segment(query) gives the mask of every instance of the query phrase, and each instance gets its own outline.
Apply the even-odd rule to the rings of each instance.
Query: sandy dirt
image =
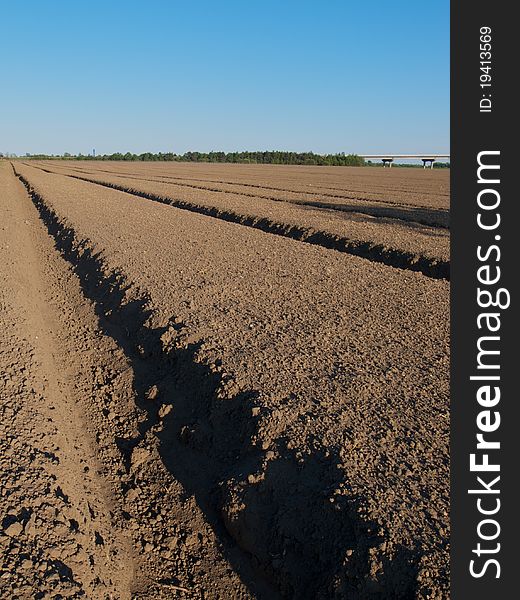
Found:
[[[301,192],[290,192],[294,197],[273,197],[266,188],[258,187],[239,190],[237,186],[217,187],[212,184],[200,185],[192,183],[166,182],[164,177],[115,174],[106,173],[106,165],[102,165],[95,171],[95,166],[81,167],[56,162],[30,165],[136,194],[181,208],[258,228],[271,233],[276,233],[369,258],[394,266],[420,271],[429,276],[449,278],[449,213],[444,209],[417,207],[385,201],[368,204],[361,200],[352,201],[338,200],[335,207],[320,194],[313,201],[303,198]],[[274,183],[278,181],[279,173],[271,168]],[[222,166],[222,176],[233,176]],[[432,175],[424,173],[425,180]]]
[[[7,597],[27,597],[50,589],[64,597],[127,598],[449,598],[449,283],[445,280],[272,233],[244,224],[180,208],[72,177],[111,178],[89,163],[51,166],[0,163],[2,322],[2,402],[4,435],[0,541],[4,565],[0,580]],[[166,176],[163,169],[147,164],[131,174],[124,164],[117,179],[145,186],[171,186],[154,179]],[[309,168],[304,175],[328,190],[347,186],[340,176]],[[240,179],[234,169],[231,185],[270,181],[270,172],[248,166]],[[190,165],[178,176],[225,181],[220,170]],[[436,198],[425,208],[437,211],[443,179],[426,182],[424,197]],[[411,197],[418,175],[407,189],[403,173],[393,181],[397,198]],[[286,168],[271,187],[294,187],[298,175]],[[290,210],[293,203],[259,198],[253,205],[264,211],[266,201]],[[374,222],[382,237],[395,223]],[[297,222],[310,209],[295,205]],[[187,188],[193,200],[208,191]],[[213,197],[234,198],[235,192],[220,192]]]
[[[214,188],[227,189],[232,186],[243,191],[255,191],[260,196],[265,194],[265,190],[281,192],[295,192],[320,199],[342,200],[365,199],[396,205],[405,204],[412,206],[448,211],[450,198],[449,169],[424,170],[420,169],[397,169],[341,167],[220,164],[161,162],[142,163],[138,162],[80,161],[45,161],[46,165],[55,168],[69,168],[82,172],[92,173],[99,172],[169,180],[195,184],[215,184]]]

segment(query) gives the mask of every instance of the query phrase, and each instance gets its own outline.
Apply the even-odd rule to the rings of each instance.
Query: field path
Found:
[[[52,247],[22,186],[8,171],[6,165],[0,165],[0,219],[2,234],[0,249],[0,361],[2,376],[0,387],[2,480],[0,501],[2,524],[0,540],[4,571],[0,581],[0,596],[5,597],[31,597],[36,589],[42,593],[59,592],[66,597],[84,592],[91,597],[111,597],[130,598],[129,582],[134,570],[132,552],[124,534],[114,521],[112,511],[113,501],[88,437],[84,430],[83,416],[76,406],[78,394],[62,361],[63,348],[59,347],[56,307],[45,304],[50,294],[60,293],[43,281],[46,275],[56,276],[51,260],[42,265],[40,251],[48,252]],[[69,317],[66,311],[60,317]]]

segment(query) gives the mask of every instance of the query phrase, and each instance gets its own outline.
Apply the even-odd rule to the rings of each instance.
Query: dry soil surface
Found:
[[[171,174],[173,168],[163,167],[161,176],[154,175],[160,166],[141,173],[143,167],[122,165],[119,172],[111,173],[106,164],[72,165],[65,160],[53,163],[31,163],[45,170],[101,184],[185,209],[346,252],[395,266],[419,271],[429,276],[449,278],[449,211],[443,195],[423,198],[421,185],[427,186],[434,174],[439,186],[446,181],[434,172],[418,170],[424,181],[417,181],[415,169],[401,169],[409,172],[413,183],[407,183],[411,190],[416,188],[408,203],[403,203],[400,195],[393,195],[368,201],[359,198],[359,194],[350,197],[336,196],[333,202],[324,191],[302,192],[299,184],[292,182],[292,191],[275,192],[258,178],[248,178],[252,183],[238,185],[210,180],[187,180]],[[265,166],[271,177],[271,185],[290,185],[276,167]],[[220,167],[221,177],[236,178],[236,164]],[[360,169],[378,174],[390,174],[390,169]],[[395,178],[391,176],[387,183],[390,187]],[[201,178],[207,166],[202,165]],[[313,194],[311,199],[304,194]]]
[[[449,284],[445,279],[359,257],[243,224],[158,202],[98,184],[102,176],[90,165],[11,165],[0,163],[2,322],[2,469],[0,546],[3,560],[0,589],[5,597],[192,598],[396,599],[449,597],[449,381]],[[156,167],[143,167],[143,186],[170,185],[154,181]],[[316,185],[341,188],[341,181],[330,180]],[[192,165],[181,176],[198,177]],[[98,180],[96,184],[69,176],[73,174]],[[239,182],[252,182],[249,172]]]

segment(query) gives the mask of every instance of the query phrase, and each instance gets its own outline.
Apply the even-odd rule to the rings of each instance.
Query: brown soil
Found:
[[[140,163],[96,161],[83,162],[73,161],[46,161],[45,165],[54,168],[64,168],[86,173],[98,172],[169,180],[197,184],[218,184],[212,187],[224,189],[228,186],[234,186],[242,191],[256,191],[261,196],[266,190],[282,192],[295,192],[320,199],[340,200],[365,199],[391,204],[407,204],[411,206],[449,211],[450,185],[450,170],[395,169],[344,167],[335,167],[217,164],[164,162]]]
[[[258,228],[270,232],[351,253],[394,266],[420,271],[429,276],[449,278],[449,246],[448,211],[431,208],[426,209],[386,201],[369,204],[360,201],[356,203],[340,201],[335,210],[321,195],[312,202],[298,198],[286,199],[276,198],[247,191],[235,192],[192,184],[166,183],[154,179],[150,175],[146,178],[119,174],[113,175],[101,171],[86,173],[80,168],[46,163],[38,166],[49,172],[59,172],[71,177],[98,183],[172,205],[176,207]],[[441,226],[431,226],[441,221],[446,222]],[[277,180],[276,170],[272,179]]]
[[[245,225],[178,208],[89,182],[15,163],[14,170],[5,162],[0,165],[2,320],[4,386],[1,399],[4,414],[1,545],[4,564],[0,582],[5,597],[45,597],[49,590],[68,597],[119,598],[449,598],[448,452],[449,284],[443,280],[269,233]],[[86,176],[92,165],[66,165],[66,173]],[[291,209],[289,201],[257,200],[255,207],[268,202]],[[143,179],[142,186],[167,185]],[[233,194],[213,192],[224,200]]]

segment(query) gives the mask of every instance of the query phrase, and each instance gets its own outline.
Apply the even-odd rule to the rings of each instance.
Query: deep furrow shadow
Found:
[[[275,191],[288,192],[307,195],[316,195],[316,189],[333,190],[330,192],[320,192],[320,196],[339,199],[360,200],[371,201],[364,198],[359,198],[351,193],[363,193],[364,190],[357,190],[349,188],[334,188],[329,186],[318,184],[312,184],[313,190],[298,190],[255,183],[240,181],[232,181],[217,179],[205,179],[189,177],[183,177],[165,174],[156,172],[154,177],[160,179],[197,182],[202,184],[211,183],[230,185]],[[385,204],[398,207],[406,206],[413,208],[435,211],[445,214],[449,214],[449,209],[440,207],[438,208],[400,202],[395,200],[375,199],[372,202]],[[376,185],[387,193],[390,191],[400,192],[417,195],[417,190],[412,190],[401,188],[396,188],[386,185]],[[119,176],[123,176],[120,171],[98,168],[96,172],[108,173]],[[134,171],[134,175],[129,175],[136,178],[148,180],[146,175]],[[70,167],[66,167],[72,170],[84,173],[96,174],[85,169]],[[425,195],[438,196],[439,192],[422,190],[421,194]],[[442,194],[449,199],[449,194]]]
[[[226,194],[235,193],[241,196],[297,205],[305,207],[314,208],[339,212],[365,214],[374,217],[379,217],[396,220],[403,225],[421,225],[444,230],[449,228],[449,211],[445,209],[437,209],[412,205],[401,204],[385,200],[373,201],[372,205],[368,204],[370,200],[360,198],[354,195],[350,196],[319,193],[323,197],[330,197],[338,202],[326,202],[314,200],[280,198],[275,196],[241,191],[234,192],[204,185],[189,184],[176,181],[160,181],[143,176],[128,175],[119,173],[110,173],[119,178],[170,184],[209,192]],[[252,185],[247,187],[294,193],[298,193],[293,190]],[[111,185],[107,183],[78,176],[69,175],[89,182]],[[185,181],[180,178],[171,176],[167,179]],[[311,192],[300,192],[304,194],[317,195]],[[78,172],[85,174],[84,170],[74,169]]]
[[[389,219],[400,222],[401,226],[410,224],[415,227],[421,225],[444,230],[449,229],[449,211],[442,209],[431,209],[424,207],[394,203],[386,201],[372,201],[373,205],[369,205],[370,200],[352,196],[344,196],[320,193],[321,197],[329,197],[339,201],[328,201],[283,198],[267,195],[242,191],[235,191],[200,185],[182,183],[175,181],[159,181],[145,177],[139,177],[117,173],[114,176],[123,179],[131,179],[173,185],[217,193],[230,194],[235,194],[251,198],[291,204],[304,207],[315,208],[337,212],[364,214],[369,216]],[[279,191],[284,191],[296,194],[299,193],[317,196],[310,192],[298,192],[280,189]],[[248,186],[263,189],[278,189],[259,186]]]
[[[78,239],[73,229],[64,225],[45,200],[34,191],[27,180],[19,175],[60,253],[73,267],[86,297],[93,302],[103,332],[113,338],[126,355],[133,369],[136,404],[149,415],[141,425],[139,436],[119,447],[129,462],[132,449],[151,431],[159,438],[162,462],[189,494],[193,495],[220,542],[223,553],[255,597],[269,600],[279,598],[310,600],[334,598],[363,599],[413,599],[416,595],[419,552],[402,547],[395,548],[391,555],[385,554],[385,533],[377,524],[361,519],[358,509],[362,499],[343,494],[332,506],[326,495],[345,481],[345,475],[336,468],[340,458],[334,450],[324,453],[315,450],[303,459],[287,448],[287,440],[279,440],[275,452],[266,453],[254,444],[260,418],[268,417],[269,407],[261,406],[256,390],[228,393],[225,379],[198,360],[199,344],[183,344],[184,325],[173,318],[164,327],[152,327],[150,300],[127,282],[121,273],[107,268],[102,256],[94,251],[91,241]],[[157,407],[146,397],[151,386],[156,386],[160,402],[173,407],[158,429]]]
[[[271,219],[240,214],[233,211],[160,196],[114,183],[103,182],[80,176],[68,174],[58,174],[60,175],[119,191],[181,209],[260,230],[264,232],[342,252],[399,269],[414,271],[435,279],[450,279],[450,261],[443,260],[392,248],[366,241],[353,240],[334,234],[323,231],[317,231],[305,227],[278,222]],[[56,174],[41,167],[35,167],[49,173]]]

